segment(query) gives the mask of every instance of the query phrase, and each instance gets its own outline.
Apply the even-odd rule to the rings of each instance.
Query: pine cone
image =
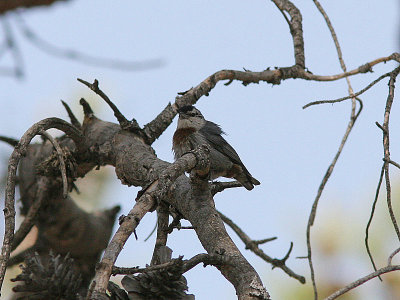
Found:
[[[80,276],[74,270],[73,263],[73,259],[68,256],[62,257],[59,255],[55,256],[51,252],[48,262],[44,263],[38,253],[35,253],[25,259],[26,266],[21,265],[22,273],[15,278],[10,280],[14,282],[19,281],[24,283],[13,288],[13,291],[17,293],[24,293],[16,299],[48,299],[71,300],[81,299],[78,293],[82,281]]]
[[[127,292],[130,300],[149,300],[153,299],[166,300],[193,300],[195,296],[186,294],[188,288],[186,279],[182,274],[182,257],[175,260],[176,263],[172,266],[162,270],[151,271],[137,275],[128,275],[123,278],[121,283]],[[159,251],[160,263],[171,261],[172,250],[167,247],[165,247]]]

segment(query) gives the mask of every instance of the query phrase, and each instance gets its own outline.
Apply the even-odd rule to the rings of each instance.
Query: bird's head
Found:
[[[200,111],[193,106],[191,105],[189,106],[184,106],[180,108],[179,109],[178,111],[179,115],[178,124],[177,129],[193,128],[196,130],[198,130],[202,128],[206,122],[206,121]]]

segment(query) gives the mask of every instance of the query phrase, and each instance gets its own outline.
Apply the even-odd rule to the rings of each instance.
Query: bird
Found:
[[[186,153],[204,144],[208,145],[210,149],[210,164],[209,179],[213,180],[219,177],[234,178],[244,186],[248,190],[252,190],[254,186],[261,183],[253,177],[242,162],[239,156],[232,146],[221,136],[225,133],[218,124],[206,120],[200,111],[192,105],[188,105],[178,108],[179,117],[176,130],[173,136],[173,144],[172,148],[176,160]]]

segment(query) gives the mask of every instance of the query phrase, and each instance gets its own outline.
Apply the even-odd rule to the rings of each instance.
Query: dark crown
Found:
[[[188,106],[184,106],[178,109],[178,113],[186,113],[194,109],[195,109],[195,107],[191,105],[186,105]]]

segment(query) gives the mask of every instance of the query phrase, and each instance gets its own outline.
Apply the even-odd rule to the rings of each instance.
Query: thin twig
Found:
[[[63,49],[52,44],[42,38],[29,27],[26,24],[20,14],[16,13],[15,16],[19,29],[26,39],[30,43],[37,48],[48,54],[55,56],[80,62],[89,65],[114,69],[118,69],[124,71],[138,71],[159,68],[164,65],[165,62],[161,59],[154,59],[139,61],[125,61],[113,59],[102,58],[94,57],[78,51],[70,49]]]
[[[167,270],[172,267],[178,264],[182,264],[181,270],[182,274],[190,270],[200,263],[204,263],[206,267],[206,265],[212,265],[217,266],[223,264],[229,264],[229,258],[222,255],[214,254],[216,255],[204,254],[198,254],[190,259],[186,260],[182,260],[183,256],[172,260],[165,263],[154,265],[149,266],[145,268],[136,267],[130,268],[120,267],[114,266],[112,269],[112,275],[122,274],[129,275],[133,274],[150,272],[162,270]]]
[[[377,189],[376,187],[375,197],[373,202],[369,219],[367,223],[366,229],[365,232],[365,246],[370,260],[375,271],[377,271],[376,265],[371,252],[369,245],[369,229],[371,225],[373,217],[375,212],[376,206],[379,196],[380,189],[382,184],[384,173],[384,165],[382,165],[381,170],[380,176],[378,182]],[[378,276],[381,281],[382,281],[381,277],[379,276]]]
[[[312,259],[311,238],[311,228],[313,225],[316,215],[318,203],[327,182],[332,173],[337,161],[340,156],[344,146],[353,127],[362,109],[362,103],[360,99],[360,107],[358,113],[356,113],[356,97],[352,96],[352,101],[350,119],[338,150],[323,178],[320,185],[309,216],[306,235],[307,239],[307,251],[313,289],[314,295],[314,299],[318,300],[318,292],[316,284],[315,275]],[[329,29],[334,42],[340,64],[343,71],[345,74],[347,72],[338,38],[328,16],[320,4],[317,0],[313,0],[316,6],[324,18]],[[346,76],[346,83],[347,81],[349,95],[353,95],[354,93],[348,76]],[[368,65],[368,69],[364,72],[370,71],[372,66]]]
[[[390,160],[389,163],[400,169],[400,164],[397,163],[392,160]]]
[[[9,25],[7,17],[2,17],[2,23],[4,31],[6,43],[7,48],[10,50],[14,60],[14,69],[12,75],[13,75],[18,78],[20,78],[24,75],[23,70],[23,61],[21,53],[13,34],[11,30],[11,26]]]
[[[71,109],[67,103],[62,100],[61,101],[62,103],[67,112],[70,119],[72,125],[73,125],[79,129],[82,127],[80,123],[76,117],[73,113]]]
[[[399,270],[400,270],[400,265],[391,265],[384,267],[370,274],[355,281],[341,289],[332,294],[328,297],[323,300],[331,300],[335,299],[353,289],[374,278],[383,274],[394,271]]]
[[[63,195],[64,199],[67,197],[68,193],[68,182],[66,168],[63,151],[60,146],[57,140],[52,137],[48,132],[44,131],[38,133],[48,139],[55,149],[56,151],[59,163],[60,171],[62,179],[63,185]]]
[[[373,86],[384,78],[389,77],[392,72],[392,71],[385,74],[384,74],[369,84],[364,88],[358,92],[354,94],[344,97],[332,100],[324,100],[314,101],[307,104],[302,107],[304,109],[314,105],[324,104],[331,103],[336,103],[356,97],[362,94]]]
[[[384,63],[388,61],[394,60],[400,62],[400,54],[398,53],[394,53],[390,55],[385,57],[378,58],[350,71],[345,71],[345,72],[334,75],[315,75],[310,73],[306,73],[304,79],[316,81],[334,81],[359,74],[367,73],[372,71],[372,67],[378,64],[383,62]]]
[[[272,238],[268,238],[259,240],[253,240],[253,243],[257,245],[260,245],[268,242],[273,241],[277,239],[277,237],[270,237]]]
[[[145,243],[152,235],[153,235],[157,228],[157,222],[156,222],[152,230],[149,234],[144,240]]]
[[[285,255],[284,259],[279,259],[273,258],[264,253],[258,246],[258,244],[251,239],[246,233],[242,231],[238,225],[237,225],[230,219],[220,212],[218,211],[221,218],[239,237],[244,243],[246,248],[250,250],[265,261],[272,264],[273,268],[277,267],[283,270],[286,274],[304,284],[306,279],[302,276],[295,273],[289,268],[285,264],[288,257],[288,254]],[[290,254],[292,247],[292,245],[288,253]]]
[[[16,139],[8,137],[2,136],[0,136],[0,141],[2,141],[14,147],[17,146],[17,145],[19,141]]]
[[[139,125],[135,119],[128,121],[125,116],[121,113],[117,107],[109,98],[99,87],[99,83],[97,79],[96,78],[92,84],[82,79],[78,78],[77,79],[77,80],[85,85],[102,98],[110,107],[113,111],[115,116],[120,124],[122,129],[125,129],[135,131],[139,131],[141,130]]]
[[[395,83],[396,78],[400,71],[400,66],[393,70],[390,76],[389,85],[389,93],[387,98],[384,117],[384,121],[382,126],[384,130],[383,131],[383,137],[384,159],[384,167],[385,175],[387,204],[392,223],[398,238],[400,241],[400,232],[395,215],[394,214],[392,206],[391,193],[391,188],[389,170],[390,155],[389,140],[389,119],[392,105],[394,97]]]
[[[388,266],[392,265],[392,260],[394,256],[400,252],[400,248],[397,248],[396,250],[391,253],[388,259]]]
[[[34,224],[35,219],[44,200],[46,196],[46,190],[48,182],[48,178],[41,176],[37,181],[38,188],[36,194],[35,200],[30,207],[28,212],[25,217],[19,228],[14,235],[13,242],[12,241],[11,251],[15,250],[19,245],[25,238],[26,236],[31,230]]]

